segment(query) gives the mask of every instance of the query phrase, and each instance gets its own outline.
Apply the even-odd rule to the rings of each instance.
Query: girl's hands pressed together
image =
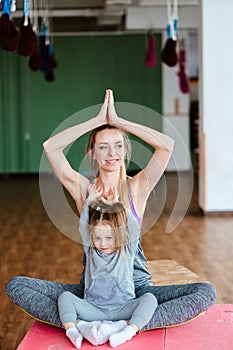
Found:
[[[98,187],[94,184],[89,184],[88,189],[88,194],[89,192],[88,198],[89,200],[94,201],[100,198],[102,194],[103,191],[102,191],[101,187]]]
[[[101,187],[94,184],[89,184],[88,189],[88,199],[91,201],[101,200],[105,203],[110,205],[115,203],[118,202],[119,198],[118,190],[114,187],[110,188],[107,194],[103,195],[103,191]]]
[[[101,197],[101,200],[105,203],[111,205],[119,201],[119,194],[117,188],[113,187],[109,190],[107,197],[106,195]]]

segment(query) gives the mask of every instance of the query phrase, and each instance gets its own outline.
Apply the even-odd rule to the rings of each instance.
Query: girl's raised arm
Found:
[[[130,180],[135,203],[138,209],[138,213],[139,215],[143,213],[148,196],[161,177],[166,167],[172,152],[174,145],[174,140],[170,137],[149,127],[129,121],[119,117],[115,111],[113,94],[111,89],[109,95],[108,118],[108,123],[135,135],[154,148],[154,152],[149,162],[142,171],[141,171]]]
[[[83,196],[85,196],[87,192],[87,188],[89,181],[86,177],[82,175],[73,169],[72,168],[69,163],[63,152],[64,149],[73,142],[86,133],[94,129],[95,128],[107,123],[107,110],[108,106],[109,90],[106,90],[104,102],[97,116],[85,122],[78,124],[63,131],[53,136],[44,142],[43,145],[46,155],[51,165],[54,172],[59,180],[70,193],[73,198],[78,206],[79,213],[81,211],[84,199]]]

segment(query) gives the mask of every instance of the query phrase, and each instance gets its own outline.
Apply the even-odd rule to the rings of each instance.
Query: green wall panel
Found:
[[[20,167],[22,151],[21,146],[21,129],[20,98],[18,85],[19,83],[19,62],[17,56],[11,53],[1,50],[0,53],[0,139],[0,172],[6,172],[17,171]]]
[[[42,142],[49,137],[62,122],[75,113],[88,107],[99,104],[103,99],[105,89],[110,88],[114,90],[115,100],[121,102],[128,102],[146,106],[161,113],[162,106],[161,85],[161,64],[159,58],[156,68],[146,68],[144,64],[145,48],[145,35],[96,35],[94,36],[55,37],[53,41],[55,56],[59,66],[54,70],[55,76],[55,82],[47,82],[41,72],[32,72],[28,66],[28,58],[18,56],[17,53],[8,53],[0,50],[0,72],[1,76],[0,85],[0,111],[1,115],[0,126],[1,147],[0,154],[0,172],[38,172],[42,151]],[[73,166],[78,167],[84,152],[86,140],[86,135],[70,149],[68,156]],[[160,51],[161,45],[161,35],[156,35],[157,55]],[[76,113],[78,117],[71,119],[79,121],[85,120],[85,114]],[[155,126],[161,131],[161,121],[157,119]]]

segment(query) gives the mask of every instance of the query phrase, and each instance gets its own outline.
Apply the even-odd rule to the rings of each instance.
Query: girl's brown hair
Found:
[[[129,206],[128,194],[127,181],[126,167],[127,168],[130,162],[131,154],[131,143],[127,133],[123,130],[113,126],[106,124],[103,125],[93,130],[90,134],[88,140],[87,149],[86,149],[88,156],[89,162],[91,169],[92,173],[95,178],[98,177],[98,168],[97,162],[93,159],[95,143],[96,141],[96,136],[100,131],[109,129],[114,130],[118,130],[122,135],[124,140],[125,154],[126,154],[124,164],[121,166],[120,171],[119,186],[118,190],[121,200],[125,207]],[[98,178],[97,179],[97,186],[98,184]]]
[[[109,205],[100,200],[94,202],[89,205],[89,219],[90,231],[89,231],[92,249],[94,249],[93,236],[93,228],[99,224],[103,225],[107,224],[111,227],[113,235],[114,240],[114,244],[116,248],[116,250],[120,250],[121,253],[124,254],[124,245],[128,242],[127,231],[127,214],[123,204],[119,202]]]

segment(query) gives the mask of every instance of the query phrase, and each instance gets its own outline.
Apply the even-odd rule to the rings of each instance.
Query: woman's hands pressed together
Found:
[[[119,124],[118,120],[119,118],[115,110],[114,104],[114,100],[113,91],[109,89],[108,92],[109,92],[108,107],[108,124],[113,126],[117,126]]]
[[[111,91],[107,89],[105,92],[105,94],[104,101],[98,114],[96,117],[101,125],[107,124],[108,122],[108,111],[109,95],[109,91]]]
[[[113,91],[110,89],[106,89],[105,94],[104,101],[98,114],[96,117],[97,117],[100,124],[108,124],[113,126],[117,126],[119,123],[118,119],[119,119],[115,110],[114,104],[114,100]]]

